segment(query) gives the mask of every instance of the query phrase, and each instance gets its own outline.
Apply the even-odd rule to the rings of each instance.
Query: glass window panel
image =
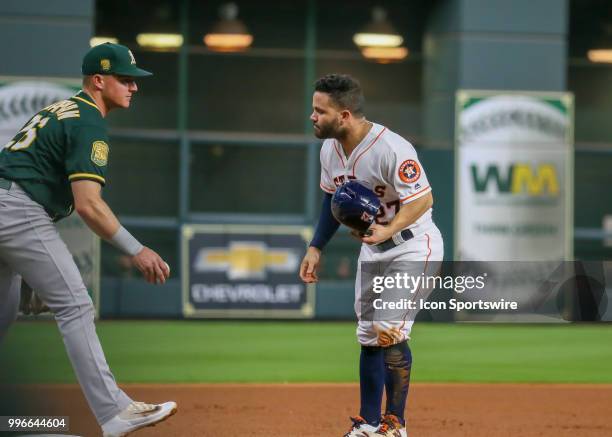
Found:
[[[179,149],[178,144],[170,142],[157,142],[149,140],[133,140],[115,139],[111,136],[111,147],[109,165],[107,177],[107,184],[104,190],[104,197],[115,213],[129,215],[175,216],[178,212],[178,191]]]
[[[190,180],[191,208],[192,212],[231,213],[271,213],[301,214],[304,212],[305,180],[305,164],[306,152],[305,148],[260,147],[246,146],[199,145],[192,147],[191,175]]]
[[[575,94],[575,138],[577,143],[586,142],[612,142],[612,125],[609,121],[612,117],[612,66],[604,64],[603,65],[584,64],[569,66],[568,73],[568,90]]]
[[[220,55],[191,55],[190,60],[190,81],[189,128],[197,130],[261,132],[282,133],[302,133],[304,124],[303,59]]]
[[[575,186],[575,227],[588,227],[601,229],[604,216],[612,213],[612,197],[609,190],[612,185],[612,151],[605,153],[576,150],[574,170]]]
[[[594,260],[599,261],[612,259],[612,245],[606,244],[601,240],[591,240],[575,239],[574,246],[575,258],[578,260]]]
[[[295,133],[302,133],[304,123],[304,67],[303,50],[305,38],[305,19],[306,1],[280,2],[264,0],[256,2],[236,2],[239,9],[238,18],[243,21],[254,38],[252,47],[244,53],[231,53],[219,54],[206,50],[202,38],[219,19],[218,10],[223,1],[192,3],[190,33],[193,46],[189,61],[190,65],[189,80],[190,93],[189,112],[189,128],[197,130]]]

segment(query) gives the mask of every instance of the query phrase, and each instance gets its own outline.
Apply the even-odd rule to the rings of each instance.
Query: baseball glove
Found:
[[[37,315],[43,313],[50,312],[49,308],[39,297],[26,282],[22,280],[21,289],[21,298],[20,302],[19,309],[24,315]]]

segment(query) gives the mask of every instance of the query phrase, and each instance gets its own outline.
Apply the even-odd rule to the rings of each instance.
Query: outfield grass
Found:
[[[354,336],[354,323],[151,321],[107,321],[98,324],[98,331],[111,368],[120,382],[163,383],[219,382],[357,382],[359,349]],[[410,344],[414,355],[413,380],[432,382],[550,382],[573,383],[612,383],[612,325],[536,325],[432,324],[422,323],[415,326]],[[14,382],[59,383],[76,382],[56,326],[51,322],[21,322],[14,325],[0,351],[0,380]]]

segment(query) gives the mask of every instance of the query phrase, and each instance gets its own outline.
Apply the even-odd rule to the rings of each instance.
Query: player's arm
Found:
[[[397,233],[414,223],[419,218],[433,206],[433,197],[431,191],[415,200],[401,206],[399,211],[388,225],[381,225],[373,224],[369,229],[373,234],[362,238],[362,241],[368,244],[377,244],[387,240]]]
[[[324,195],[319,219],[313,239],[310,244],[305,255],[300,268],[300,278],[306,283],[318,282],[318,277],[317,273],[319,266],[321,253],[324,247],[333,236],[339,227],[340,223],[333,217],[331,210],[331,203],[332,195],[326,192]]]
[[[101,197],[101,184],[92,180],[78,180],[71,183],[75,209],[90,229],[102,238],[132,257],[132,262],[141,271],[148,283],[163,283],[169,275],[166,264],[158,254],[138,242],[119,222],[117,218],[108,205]]]

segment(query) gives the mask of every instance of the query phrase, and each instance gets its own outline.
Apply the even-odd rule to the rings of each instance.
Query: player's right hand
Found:
[[[310,246],[307,251],[304,257],[300,267],[300,277],[304,283],[314,283],[318,281],[318,277],[317,273],[319,265],[320,259],[321,251],[317,248]]]
[[[145,246],[138,254],[132,257],[132,261],[134,265],[143,275],[146,281],[152,284],[164,284],[170,273],[168,266],[158,254],[154,251]]]

